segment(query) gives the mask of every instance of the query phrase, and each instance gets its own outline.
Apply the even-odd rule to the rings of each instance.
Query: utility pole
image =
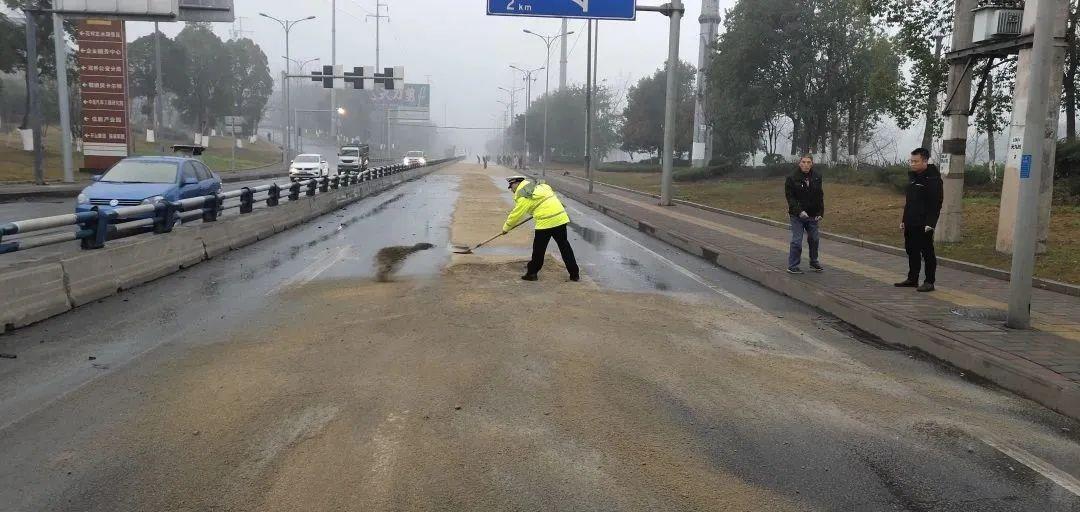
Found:
[[[588,185],[588,193],[592,194],[594,190],[592,156],[592,101],[593,61],[592,57],[593,23],[593,19],[586,20],[588,25],[587,34],[587,48],[586,57],[587,63],[586,86],[586,135],[585,156],[586,170]]]
[[[661,195],[660,206],[671,206],[673,166],[675,110],[677,102],[676,73],[679,62],[679,38],[681,21],[684,10],[682,0],[671,0],[670,3],[660,6],[638,6],[637,11],[650,11],[659,12],[668,16],[670,20],[669,37],[669,49],[667,63],[667,71],[664,128],[664,146],[662,160]]]
[[[938,87],[931,87],[927,97],[926,120],[921,146],[930,150],[933,142],[933,130],[937,113],[937,100],[939,93]],[[935,34],[933,37],[935,41],[934,58],[934,62],[940,62],[942,47],[942,40],[945,34]]]
[[[64,179],[64,183],[74,183],[74,172],[73,168],[70,105],[67,77],[67,48],[63,26],[63,17],[54,12],[52,16],[54,36],[54,50],[55,56],[58,98],[59,120],[61,127],[61,145]]]
[[[373,15],[367,15],[365,19],[375,18],[376,28],[376,43],[375,66],[375,72],[378,73],[382,71],[380,67],[380,33],[381,19],[386,18],[389,23],[388,5],[377,1],[376,6],[376,13]],[[386,126],[385,141],[385,146],[386,156],[389,156],[391,151],[390,145],[389,122],[390,124],[389,111],[389,106],[384,109],[384,117]],[[387,7],[387,14],[383,15],[381,9]]]
[[[943,242],[960,242],[962,233],[964,176],[966,163],[967,135],[969,126],[968,113],[970,101],[971,77],[974,66],[974,60],[957,60],[950,63],[948,81],[947,98],[944,110],[946,121],[941,153],[939,162],[944,186],[944,198],[941,214],[935,230],[935,240]],[[956,0],[951,46],[953,52],[971,47],[974,28],[974,11],[978,0]]]
[[[568,28],[568,20],[563,17],[561,24],[561,48],[560,65],[559,88],[560,91],[565,90],[567,81],[567,36],[569,35]]]
[[[381,19],[386,18],[389,23],[388,5],[383,3],[376,3],[376,14],[372,15],[367,15],[367,18],[375,18],[376,28],[376,51],[375,66],[376,72],[381,72],[380,65],[380,25]],[[387,8],[387,14],[383,16],[382,11],[383,7]]]
[[[512,130],[513,123],[516,119],[516,92],[523,90],[520,88],[515,88],[512,84],[510,88],[498,87],[499,89],[508,93],[510,102],[509,104],[510,112],[510,124],[509,126]],[[513,138],[513,133],[511,133],[510,147],[512,151],[514,149]]]
[[[1032,47],[1020,49],[1017,65],[1018,70],[1014,105],[1021,106],[1022,110],[1014,109],[1010,130],[1011,138],[1006,166],[1006,180],[1015,179],[1018,190],[1009,291],[1009,305],[1006,326],[1023,330],[1030,327],[1032,283],[1038,234],[1037,229],[1040,205],[1040,189],[1047,156],[1047,132],[1050,128],[1047,113],[1051,105],[1055,112],[1054,120],[1055,128],[1060,89],[1051,97],[1049,89],[1055,74],[1061,75],[1061,67],[1054,67],[1055,18],[1064,19],[1065,2],[1061,0],[1029,0],[1024,6],[1022,34],[1033,34]]]
[[[331,0],[331,7],[332,11],[331,16],[331,39],[332,43],[331,54],[331,64],[336,71],[336,0]],[[336,88],[330,89],[330,109],[331,113],[330,126],[330,133],[331,137],[336,139],[337,135],[337,118],[334,114],[337,108],[336,103]]]
[[[1054,166],[1056,155],[1057,132],[1060,106],[1057,100],[1062,95],[1063,73],[1052,73],[1046,86],[1046,93],[1050,99],[1044,114],[1045,120],[1044,142],[1042,148],[1042,164],[1039,175],[1038,188],[1038,221],[1031,226],[1036,236],[1036,253],[1046,252],[1053,195]],[[1023,215],[1020,198],[1024,184],[1016,178],[1015,171],[1007,160],[1003,181],[996,246],[998,252],[1015,255],[1014,249],[1019,248],[1019,225],[1012,221],[1019,215]],[[1048,9],[1053,20],[1050,34],[1056,42],[1051,49],[1051,69],[1063,69],[1065,58],[1064,38],[1066,29],[1068,2],[1061,0],[1038,0],[1038,9]],[[1018,60],[1014,98],[1025,98],[1022,92],[1031,87],[1037,87],[1041,78],[1033,75],[1035,68],[1020,67],[1025,61]],[[1013,119],[1023,118],[1031,105],[1014,99]],[[1037,0],[1029,0],[1024,9],[1022,34],[1028,34],[1030,12],[1029,6]],[[1009,147],[1013,146],[1017,133],[1014,128],[1010,133]],[[1020,54],[1021,60],[1025,54],[1022,50]]]
[[[701,32],[699,44],[698,73],[696,84],[694,123],[694,134],[692,150],[692,164],[696,167],[702,167],[707,165],[711,159],[712,153],[712,133],[711,124],[707,118],[706,111],[708,87],[706,83],[708,70],[712,53],[711,49],[718,37],[718,26],[721,20],[719,13],[719,0],[702,0],[702,10],[699,20]]]
[[[161,42],[162,34],[159,28],[159,22],[154,22],[155,36],[154,42],[155,58],[155,98],[153,108],[153,128],[155,137],[155,141],[160,137],[163,120],[163,75],[161,49]]]
[[[33,168],[35,183],[39,185],[45,185],[43,162],[43,152],[41,122],[40,87],[38,71],[37,38],[37,21],[33,12],[27,8],[24,12],[26,20],[25,30],[26,34],[26,46],[28,86],[28,98],[30,106],[28,114],[29,125],[32,132],[34,153]]]

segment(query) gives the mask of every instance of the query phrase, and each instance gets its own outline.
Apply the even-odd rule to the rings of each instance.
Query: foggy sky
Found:
[[[488,127],[501,123],[504,107],[495,101],[507,99],[507,94],[496,88],[524,83],[508,66],[514,64],[523,68],[536,68],[545,65],[545,47],[538,37],[522,33],[523,28],[549,35],[559,32],[560,20],[541,18],[516,18],[487,16],[485,0],[381,0],[389,6],[390,23],[384,21],[381,28],[381,66],[405,66],[406,82],[432,83],[431,120],[440,125]],[[269,58],[275,78],[283,71],[285,48],[282,26],[258,15],[260,11],[279,18],[295,19],[313,15],[319,18],[297,24],[290,36],[290,57],[303,60],[320,57],[320,64],[331,64],[331,0],[236,0],[237,27],[263,48]],[[606,21],[600,23],[598,78],[616,91],[659,68],[667,56],[668,18],[658,13],[640,12],[635,22]],[[375,0],[337,0],[337,62],[347,67],[375,65],[375,22],[364,18],[375,13]],[[586,35],[584,20],[571,20],[568,53],[568,83],[584,83]],[[680,38],[680,58],[697,66],[700,0],[688,0]],[[490,136],[490,132],[456,132],[455,142],[477,148]],[[129,41],[152,31],[151,23],[129,22],[128,31]],[[558,86],[559,52],[557,43],[552,46],[551,81],[553,91]],[[224,39],[229,37],[233,24],[215,24],[214,31]],[[183,27],[181,23],[162,24],[162,30],[171,37]],[[533,100],[544,92],[543,71],[533,88]],[[734,4],[734,0],[721,1],[721,12]],[[517,98],[519,113],[525,101],[524,91]],[[665,0],[641,0],[640,4],[662,4]]]
[[[505,108],[496,100],[507,101],[507,95],[496,87],[523,84],[520,74],[509,69],[511,63],[523,68],[537,68],[545,64],[545,47],[537,37],[522,33],[523,28],[551,36],[559,31],[560,20],[543,18],[516,18],[487,16],[485,0],[380,0],[389,6],[390,21],[382,24],[380,66],[405,66],[406,82],[432,83],[431,120],[441,126],[493,127],[500,125]],[[299,23],[291,33],[290,48],[293,59],[322,58],[318,65],[331,63],[331,0],[236,0],[237,24],[214,24],[214,31],[227,39],[235,28],[243,30],[241,36],[253,39],[267,54],[276,80],[284,66],[285,41],[282,28],[275,22],[257,15],[260,11],[279,18],[299,19],[314,14],[318,19]],[[617,93],[624,89],[661,66],[667,55],[668,18],[658,13],[639,11],[637,21],[605,21],[600,23],[598,78]],[[337,0],[337,62],[347,67],[375,65],[375,22],[365,18],[376,11],[375,0]],[[684,0],[686,10],[681,28],[680,58],[696,66],[700,35],[700,0]],[[570,21],[568,83],[584,83],[585,74],[585,20]],[[895,140],[896,158],[906,157],[908,151],[920,142],[923,121],[919,118],[909,130],[899,130],[891,120],[883,121],[880,138]],[[439,130],[446,141],[480,151],[492,132]],[[128,22],[129,41],[152,31],[152,23]],[[558,86],[559,43],[552,46],[551,75],[552,90]],[[163,24],[163,31],[172,36],[183,27],[181,23]],[[544,76],[534,83],[533,100],[543,94]],[[737,1],[720,0],[721,17]],[[641,5],[658,5],[667,0],[638,0]],[[524,92],[517,95],[518,112],[522,111]]]

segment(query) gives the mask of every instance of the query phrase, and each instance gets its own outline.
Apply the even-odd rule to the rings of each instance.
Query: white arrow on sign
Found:
[[[580,6],[583,11],[583,12],[587,13],[588,11],[589,0],[571,0],[576,4]]]

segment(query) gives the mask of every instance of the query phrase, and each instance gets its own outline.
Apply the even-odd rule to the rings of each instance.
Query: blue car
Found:
[[[90,211],[94,206],[121,207],[155,203],[161,199],[173,201],[218,193],[221,189],[221,178],[199,160],[188,157],[158,156],[124,158],[103,175],[94,177],[95,183],[87,187],[77,197],[76,212]]]

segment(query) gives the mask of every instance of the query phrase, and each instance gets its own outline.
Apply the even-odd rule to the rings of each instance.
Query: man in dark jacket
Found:
[[[807,234],[810,259],[809,267],[818,273],[823,270],[818,260],[820,239],[819,224],[824,212],[824,198],[821,176],[813,170],[813,161],[810,155],[801,157],[797,170],[785,181],[785,193],[789,209],[790,225],[792,234],[788,261],[788,272],[794,274],[803,274],[800,268],[803,234]]]
[[[906,190],[906,201],[901,226],[905,241],[905,248],[909,261],[909,272],[906,280],[895,284],[898,287],[916,287],[919,292],[934,292],[935,286],[937,261],[933,244],[934,232],[943,202],[943,183],[937,166],[929,164],[930,152],[924,148],[918,148],[911,152],[910,165],[912,171],[909,175],[909,183]],[[925,278],[921,287],[918,282],[921,266],[925,265]]]

